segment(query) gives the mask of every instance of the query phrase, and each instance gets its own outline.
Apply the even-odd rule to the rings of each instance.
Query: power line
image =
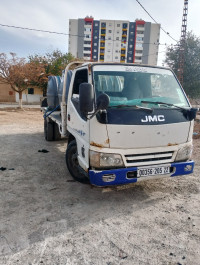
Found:
[[[44,30],[31,28],[25,27],[16,26],[12,25],[0,24],[0,26],[4,27],[8,27],[10,28],[26,30],[40,32],[53,34],[69,36],[78,37],[84,38],[85,36],[86,35],[82,35],[66,33],[54,31]],[[137,43],[153,45],[155,45],[160,46],[158,45],[163,45],[167,46],[167,44],[166,43],[160,44],[162,43],[151,43],[135,42]],[[105,39],[105,40],[109,40],[114,42],[115,41],[120,41],[120,40],[109,39]],[[101,40],[100,36],[98,39],[99,40]],[[123,40],[121,41],[122,43],[123,41]]]
[[[70,35],[68,34],[60,32],[57,32],[45,30],[35,29],[26,27],[22,27],[10,25],[0,24],[0,26],[12,28],[19,29],[27,30],[32,31],[36,31],[38,32],[49,33],[63,35]]]
[[[144,7],[139,1],[140,0],[136,0],[136,1],[143,9],[152,19],[156,24],[159,24],[151,15]],[[177,42],[179,42],[177,40],[172,37],[169,33],[170,32],[168,32],[161,26],[160,25],[161,30],[165,33],[172,39]]]

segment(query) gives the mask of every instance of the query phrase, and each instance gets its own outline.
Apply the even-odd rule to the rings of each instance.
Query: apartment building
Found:
[[[87,60],[106,62],[116,62],[137,63],[153,65],[157,64],[160,33],[160,24],[155,24],[136,19],[135,22],[116,20],[96,20],[92,17],[87,17],[83,19],[69,19],[69,51],[73,56]]]

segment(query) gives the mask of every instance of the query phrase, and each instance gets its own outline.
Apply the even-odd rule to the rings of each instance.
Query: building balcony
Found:
[[[144,26],[142,27],[139,26],[139,28],[137,24],[137,26],[137,31],[144,31],[145,30]]]
[[[91,41],[91,37],[89,38],[84,37],[84,41]]]
[[[143,47],[138,47],[136,46],[135,50],[138,51],[136,50],[140,51],[143,51]]]
[[[91,46],[91,44],[84,44],[83,47],[86,48],[90,48]]]
[[[142,59],[135,59],[134,62],[137,63],[142,63]]]
[[[93,26],[90,24],[86,24],[85,23],[84,28],[91,28]]]
[[[90,55],[91,54],[91,50],[86,51],[88,50],[84,50],[84,52],[83,50],[84,54],[86,54]]]
[[[144,36],[144,34],[138,34],[138,32],[136,36],[139,37],[143,38]]]

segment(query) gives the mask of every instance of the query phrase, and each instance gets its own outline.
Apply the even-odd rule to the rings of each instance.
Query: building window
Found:
[[[94,46],[97,46],[97,43],[94,43]]]
[[[126,24],[128,23],[123,23],[123,28],[126,29],[128,25]]]
[[[34,94],[34,88],[28,88],[28,94]]]
[[[104,27],[102,28],[106,27],[106,23],[104,22],[102,22],[101,25],[101,27]]]
[[[117,24],[117,27],[120,27],[120,24]]]
[[[141,37],[137,37],[136,40],[139,41],[143,41],[143,38]]]
[[[131,44],[130,43],[129,48],[133,48],[133,45]]]
[[[121,54],[125,54],[125,50],[121,50]]]
[[[112,27],[112,23],[109,23],[109,27]]]
[[[115,50],[116,53],[118,53],[118,50]]]
[[[94,35],[94,39],[97,39],[99,37],[95,36]]]
[[[140,47],[138,48],[142,47],[142,43],[136,43],[136,47]]]
[[[98,23],[95,23],[95,27],[98,27]]]
[[[108,30],[109,33],[112,33],[112,30]]]
[[[108,40],[111,40],[111,37],[109,35]]]
[[[93,58],[96,59],[98,57],[95,55],[93,55]]]
[[[115,56],[115,59],[118,59],[118,56]]]
[[[116,37],[116,40],[119,40],[119,37]]]
[[[106,33],[105,29],[101,29],[101,34],[106,34]]]
[[[137,27],[141,27],[139,28],[144,27],[144,25],[138,24]]]
[[[101,40],[105,40],[105,36],[101,36]]]
[[[104,55],[100,55],[100,59],[103,60],[104,59]]]
[[[94,52],[97,52],[97,49],[94,49]]]

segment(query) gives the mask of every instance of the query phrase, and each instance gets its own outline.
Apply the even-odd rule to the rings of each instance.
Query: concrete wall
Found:
[[[149,47],[149,51],[148,64],[151,65],[157,65],[158,53],[158,48],[159,46],[154,44],[154,43],[158,43],[159,42],[160,34],[160,24],[151,24],[150,37],[149,43],[150,41]]]
[[[77,48],[78,50],[78,35],[77,37],[78,33],[78,20],[76,19],[70,19],[69,22],[69,45],[68,52],[72,54],[74,57],[78,57]],[[77,36],[74,36],[75,35]]]
[[[13,102],[17,101],[15,99],[15,93],[10,86],[11,85],[1,84],[0,85],[0,102]]]

